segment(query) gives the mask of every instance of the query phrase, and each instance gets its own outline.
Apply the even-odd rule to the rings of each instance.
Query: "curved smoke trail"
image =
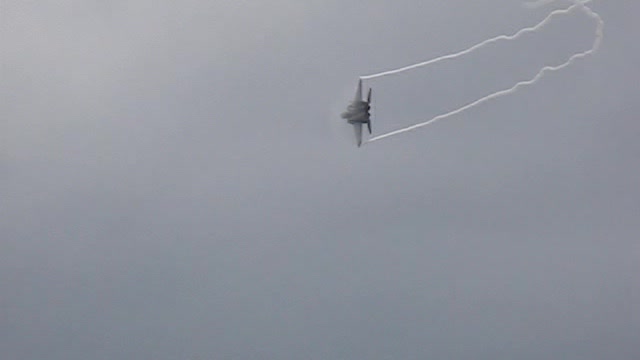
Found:
[[[597,24],[594,43],[590,49],[573,55],[566,61],[560,65],[543,67],[534,77],[529,80],[520,81],[510,88],[498,91],[477,100],[447,113],[439,115],[427,121],[371,138],[366,143],[379,140],[422,127],[443,119],[457,114],[490,100],[513,93],[521,87],[534,84],[543,77],[546,72],[551,71],[556,71],[570,66],[575,60],[595,53],[598,49],[602,41],[603,35],[604,22],[599,15],[586,5],[590,0],[574,0],[574,4],[565,9],[553,11],[542,21],[533,27],[525,28],[510,36],[506,36],[502,35],[485,41],[458,53],[443,56],[432,60],[398,69],[361,77],[363,79],[371,79],[377,77],[394,74],[434,63],[440,61],[464,55],[485,45],[500,40],[511,40],[515,39],[524,33],[538,30],[548,22],[555,15],[567,13],[579,6],[589,16],[596,20]],[[528,6],[535,7],[544,5],[554,0],[541,0],[536,2],[528,3]]]
[[[453,59],[470,53],[480,48],[495,42],[503,40],[515,40],[527,33],[533,32],[537,31],[544,26],[555,16],[565,14],[570,12],[575,8],[589,1],[577,2],[565,9],[556,10],[552,12],[540,22],[534,26],[521,29],[513,35],[500,35],[481,42],[469,48],[456,53],[446,55],[423,62],[406,66],[401,68],[386,71],[368,75],[360,76],[361,79],[366,80],[396,74],[417,68],[427,66],[445,60]],[[541,0],[537,2],[526,3],[525,6],[532,8],[541,6],[556,0]]]

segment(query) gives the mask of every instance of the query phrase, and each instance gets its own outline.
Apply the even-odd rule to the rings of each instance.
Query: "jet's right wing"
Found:
[[[357,146],[360,147],[362,143],[362,123],[356,122],[357,123],[353,123],[354,130]]]
[[[369,88],[367,98],[367,103],[369,110],[370,108],[372,93],[372,88]],[[367,123],[369,134],[371,134],[372,133],[371,122],[370,116],[369,115]]]

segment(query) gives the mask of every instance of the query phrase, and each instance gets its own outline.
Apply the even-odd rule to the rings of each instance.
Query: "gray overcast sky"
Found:
[[[9,359],[640,359],[640,257],[639,126],[640,48],[638,44],[640,3],[634,0],[596,1],[591,5],[607,23],[601,51],[515,94],[492,101],[434,125],[357,148],[337,115],[352,97],[357,77],[454,52],[499,34],[508,34],[535,23],[566,2],[531,10],[512,0],[461,1],[376,0],[366,2],[277,0],[263,1],[0,1],[1,80],[0,85],[0,358]],[[374,89],[374,134],[379,134],[422,121],[530,77],[545,64],[557,64],[592,45],[595,22],[576,11],[517,41],[496,43],[467,56],[403,74],[367,81]]]

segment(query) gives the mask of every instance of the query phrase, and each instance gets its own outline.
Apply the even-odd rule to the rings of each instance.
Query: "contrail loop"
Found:
[[[427,121],[371,138],[364,143],[372,142],[416,129],[433,123],[437,121],[460,113],[480,104],[499,97],[510,94],[516,91],[521,87],[534,84],[543,77],[546,72],[560,70],[569,66],[576,60],[595,53],[598,49],[602,41],[603,35],[604,22],[600,16],[585,4],[591,0],[580,2],[576,2],[570,7],[564,10],[558,10],[554,13],[563,12],[567,12],[576,6],[581,6],[587,15],[595,19],[597,23],[596,36],[592,47],[588,50],[573,55],[566,61],[560,65],[543,67],[534,77],[529,80],[520,81],[510,88],[498,91],[493,93],[447,113],[439,115]],[[422,64],[432,63],[446,57],[442,57]],[[547,20],[553,13],[551,13],[543,22]],[[400,69],[392,71],[397,73]],[[379,73],[375,76],[382,76]],[[484,44],[489,42],[485,40]],[[476,44],[475,48],[479,47]]]
[[[556,10],[550,13],[540,22],[534,26],[525,28],[522,29],[512,35],[500,35],[481,42],[469,48],[456,53],[446,55],[423,62],[406,66],[401,68],[368,75],[360,76],[360,79],[366,80],[395,74],[421,67],[427,66],[441,61],[456,58],[460,56],[468,54],[486,45],[502,40],[514,40],[527,33],[537,31],[545,25],[555,16],[568,13],[578,6],[582,5],[584,3],[575,3],[568,8]],[[533,6],[540,6],[538,5],[530,5]]]

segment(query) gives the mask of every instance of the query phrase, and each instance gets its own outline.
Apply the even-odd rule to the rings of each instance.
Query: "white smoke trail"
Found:
[[[557,0],[539,0],[537,1],[533,1],[525,3],[524,6],[528,7],[529,8],[536,8],[541,7],[547,5],[556,1]]]
[[[529,8],[536,8],[544,6],[557,1],[558,0],[536,0],[538,1],[533,1],[525,3],[524,6],[528,7]],[[593,0],[572,0],[573,3],[580,3],[585,4],[590,2]]]
[[[568,8],[556,10],[552,12],[540,22],[534,26],[521,29],[513,35],[500,35],[481,42],[465,50],[455,53],[443,56],[419,63],[410,65],[400,68],[368,75],[360,76],[360,79],[366,80],[396,74],[417,68],[427,66],[445,60],[453,59],[470,53],[482,47],[501,40],[515,40],[524,34],[537,31],[544,26],[555,16],[568,13],[578,6],[584,4],[580,2],[576,2]],[[549,2],[556,1],[554,0],[541,0],[537,2],[527,3],[529,7],[537,7]]]
[[[365,143],[372,142],[423,127],[443,119],[460,113],[490,100],[516,92],[520,87],[527,86],[534,84],[543,77],[546,72],[551,71],[556,71],[570,66],[575,60],[595,53],[598,49],[602,41],[603,35],[604,22],[600,16],[585,4],[591,0],[584,1],[575,1],[573,5],[567,9],[555,11],[556,15],[559,12],[567,12],[577,6],[581,6],[584,12],[589,16],[596,20],[597,24],[595,40],[592,46],[589,50],[572,55],[569,59],[560,65],[543,67],[534,77],[529,80],[520,81],[510,88],[498,91],[477,100],[447,113],[439,115],[427,121],[397,130],[368,139]],[[375,76],[384,76],[380,74],[389,74],[398,72],[403,69],[399,69],[390,72],[375,74]],[[432,63],[446,57],[442,57],[422,64]],[[554,12],[552,12],[543,22],[547,21]],[[547,2],[547,0],[543,0],[536,3]],[[478,48],[480,44],[473,47]]]

